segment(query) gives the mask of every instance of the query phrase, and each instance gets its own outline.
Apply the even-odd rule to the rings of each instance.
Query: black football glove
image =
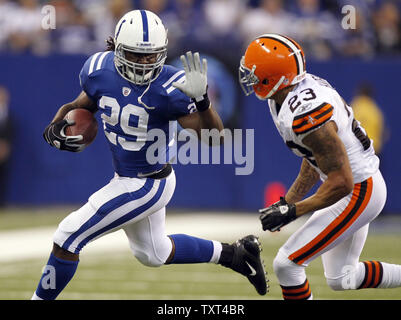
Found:
[[[284,198],[285,197],[280,197],[280,201],[277,202],[266,208],[258,210],[261,214],[260,218],[262,225],[264,231],[268,230],[272,232],[276,231],[280,231],[280,228],[286,225],[297,218],[296,215],[296,206],[293,204],[288,204]]]
[[[57,148],[61,150],[64,150],[72,152],[80,152],[85,148],[85,144],[77,144],[77,142],[82,141],[83,137],[82,135],[72,136],[66,136],[64,132],[66,127],[76,123],[72,120],[61,120],[54,123],[48,125],[43,132],[43,136],[46,142],[52,146]]]

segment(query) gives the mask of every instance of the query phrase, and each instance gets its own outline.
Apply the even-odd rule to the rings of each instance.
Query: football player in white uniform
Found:
[[[286,194],[277,203],[260,210],[263,230],[278,231],[287,224],[305,214],[313,213],[308,221],[288,239],[280,249],[273,262],[273,267],[281,286],[284,299],[312,299],[313,296],[304,270],[311,261],[321,256],[328,285],[334,290],[370,288],[389,288],[401,286],[401,266],[377,261],[368,261],[360,262],[359,258],[367,236],[369,223],[379,215],[386,201],[386,185],[379,169],[379,160],[365,131],[354,118],[352,110],[335,90],[324,80],[306,72],[304,53],[299,44],[287,37],[275,34],[263,34],[250,43],[240,63],[239,72],[239,81],[246,95],[253,93],[260,99],[267,100],[272,118],[286,145],[297,155],[303,157],[299,174]],[[314,194],[303,199],[319,179],[323,182]]]

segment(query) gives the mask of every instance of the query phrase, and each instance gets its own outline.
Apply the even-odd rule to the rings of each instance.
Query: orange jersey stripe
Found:
[[[370,199],[372,190],[372,178],[371,178],[361,183],[355,185],[352,197],[348,205],[342,213],[319,234],[314,239],[298,250],[290,255],[289,259],[298,264],[301,264],[308,259],[326,247],[339,237],[360,215],[366,207]]]
[[[330,104],[326,104],[320,107],[316,111],[302,115],[302,118],[294,118],[292,126],[293,131],[297,134],[303,133],[321,125],[329,119],[330,119],[333,114],[333,108]]]
[[[302,124],[302,122],[307,121],[308,121],[310,115],[313,119],[314,118],[320,114],[323,113],[328,110],[331,106],[331,105],[326,103],[321,106],[318,107],[316,111],[312,110],[311,113],[309,112],[306,114],[302,115],[298,117],[295,117],[292,125],[294,126],[292,127]]]
[[[311,129],[319,126],[325,122],[329,119],[330,119],[333,113],[332,109],[331,111],[330,111],[322,117],[318,119],[314,119],[308,120],[308,122],[301,127],[297,128],[298,129],[293,129],[294,132],[298,134],[305,132],[306,132]]]

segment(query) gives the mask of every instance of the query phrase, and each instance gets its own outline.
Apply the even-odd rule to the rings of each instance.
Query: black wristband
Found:
[[[294,204],[288,204],[289,208],[289,216],[291,220],[292,221],[296,219],[297,219],[296,212],[296,205]]]
[[[201,112],[206,111],[210,106],[210,100],[209,100],[207,92],[203,95],[202,99],[198,100],[198,101],[194,98],[192,98],[192,100],[195,104],[198,111]]]

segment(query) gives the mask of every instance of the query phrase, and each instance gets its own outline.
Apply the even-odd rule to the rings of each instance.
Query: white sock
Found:
[[[357,286],[358,289],[367,288],[393,288],[401,286],[401,265],[391,264],[382,262],[374,261],[366,261],[358,263],[358,280],[359,286]]]
[[[222,250],[222,244],[220,242],[212,240],[213,244],[213,253],[211,258],[209,262],[217,264],[220,258],[220,257]]]
[[[37,292],[35,292],[32,297],[31,300],[43,300],[43,299],[37,296],[36,293]]]
[[[391,288],[400,287],[401,285],[401,265],[397,265],[393,264],[385,263],[382,262],[383,271],[383,275],[381,283],[378,286],[378,288]]]

